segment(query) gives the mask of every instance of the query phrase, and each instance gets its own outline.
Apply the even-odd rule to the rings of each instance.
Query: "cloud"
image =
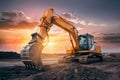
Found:
[[[106,43],[104,44],[109,43],[111,44],[114,43],[120,44],[120,33],[97,33],[99,34],[95,33],[94,32],[95,41],[102,43]]]
[[[63,12],[62,16],[69,21],[73,23],[72,24],[76,25],[75,26],[83,28],[88,27],[98,27],[96,26],[100,27],[104,27],[108,25],[101,23],[97,23],[87,20],[89,21],[85,20],[82,20],[75,16],[71,13]]]
[[[21,21],[21,22],[15,25],[11,25],[13,24],[9,25],[11,24],[0,23],[0,29],[8,29],[6,30],[15,29],[31,29],[35,28],[36,24],[37,25],[39,24],[36,22],[31,22]]]
[[[105,42],[110,43],[120,43],[120,31],[119,33],[120,27],[120,23],[112,23],[114,24],[110,23],[109,24],[105,23],[107,24],[94,22],[92,21],[86,20],[82,19],[84,20],[78,19],[80,18],[75,16],[71,13],[64,12],[62,15],[64,18],[71,22],[72,22],[79,32],[79,34],[85,33],[89,33],[93,35],[94,35],[96,41],[97,40],[99,42],[103,42],[107,43]]]
[[[111,26],[107,29],[107,33],[114,33],[112,32],[120,33],[120,22],[117,23],[109,25]]]
[[[62,16],[69,21],[75,24],[79,23],[79,18],[75,17],[72,13],[63,12]]]
[[[25,29],[28,28],[26,29],[30,28],[29,29],[34,27],[34,26],[38,24],[37,22],[32,22],[31,18],[25,15],[25,13],[21,11],[15,10],[16,11],[12,11],[0,12],[0,29],[15,29],[13,28],[20,29]]]
[[[22,21],[25,21],[30,22],[31,20],[31,18],[25,15],[24,12],[16,10],[14,11],[12,11],[0,12],[0,22],[2,22],[9,21],[13,23],[11,24],[15,23],[13,24],[18,23]]]
[[[102,37],[103,41],[104,41],[112,43],[120,43],[120,33],[110,33],[108,34],[103,34],[103,39]]]
[[[77,19],[75,20],[79,19],[71,13],[63,12],[63,14],[62,15],[67,18],[72,19]]]
[[[101,23],[97,21],[93,21],[85,19],[81,19],[73,14],[68,12],[64,12],[62,13],[63,19],[64,17],[67,21],[68,19],[68,23],[69,22],[75,26],[79,32],[79,34],[84,33],[119,33],[120,31],[119,32],[120,28],[120,22],[109,22]]]

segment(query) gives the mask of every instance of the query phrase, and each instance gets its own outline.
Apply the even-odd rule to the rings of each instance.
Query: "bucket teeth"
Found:
[[[24,65],[25,65],[26,69],[37,70],[41,70],[42,69],[42,65],[40,66],[35,65],[33,62],[29,61],[23,61]]]

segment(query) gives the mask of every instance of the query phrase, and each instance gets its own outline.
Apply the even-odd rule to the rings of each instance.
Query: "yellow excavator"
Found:
[[[41,55],[42,51],[45,46],[45,42],[47,44],[49,38],[48,33],[53,24],[61,28],[69,33],[70,41],[72,45],[72,48],[70,50],[66,50],[66,54],[63,58],[62,61],[79,61],[81,63],[89,63],[97,61],[101,61],[103,59],[102,56],[101,51],[101,47],[95,42],[94,41],[94,37],[91,35],[87,33],[86,34],[82,34],[78,35],[78,32],[75,26],[72,25],[72,24],[62,17],[58,15],[55,15],[54,13],[54,9],[50,8],[48,9],[47,9],[44,13],[41,18],[38,26],[37,27],[37,31],[31,35],[32,37],[31,41],[24,47],[23,48],[21,51],[21,58],[26,67],[26,68],[41,69],[43,65],[41,59]]]

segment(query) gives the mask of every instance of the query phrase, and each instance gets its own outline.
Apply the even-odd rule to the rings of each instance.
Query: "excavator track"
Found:
[[[96,55],[91,55],[90,57],[89,55],[87,59],[88,63],[100,62],[104,60],[103,59],[102,56]]]
[[[103,60],[102,56],[96,55],[83,55],[79,56],[81,55],[77,56],[72,55],[70,56],[71,55],[67,55],[65,56],[61,59],[58,61],[62,63],[63,61],[63,63],[66,62],[64,63],[69,62],[78,62],[82,64],[85,64],[83,63],[87,64],[97,62],[103,61]]]

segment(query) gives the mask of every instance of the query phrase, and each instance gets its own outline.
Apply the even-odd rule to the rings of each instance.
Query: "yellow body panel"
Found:
[[[70,50],[66,50],[66,54],[73,54],[73,50],[72,49]]]

